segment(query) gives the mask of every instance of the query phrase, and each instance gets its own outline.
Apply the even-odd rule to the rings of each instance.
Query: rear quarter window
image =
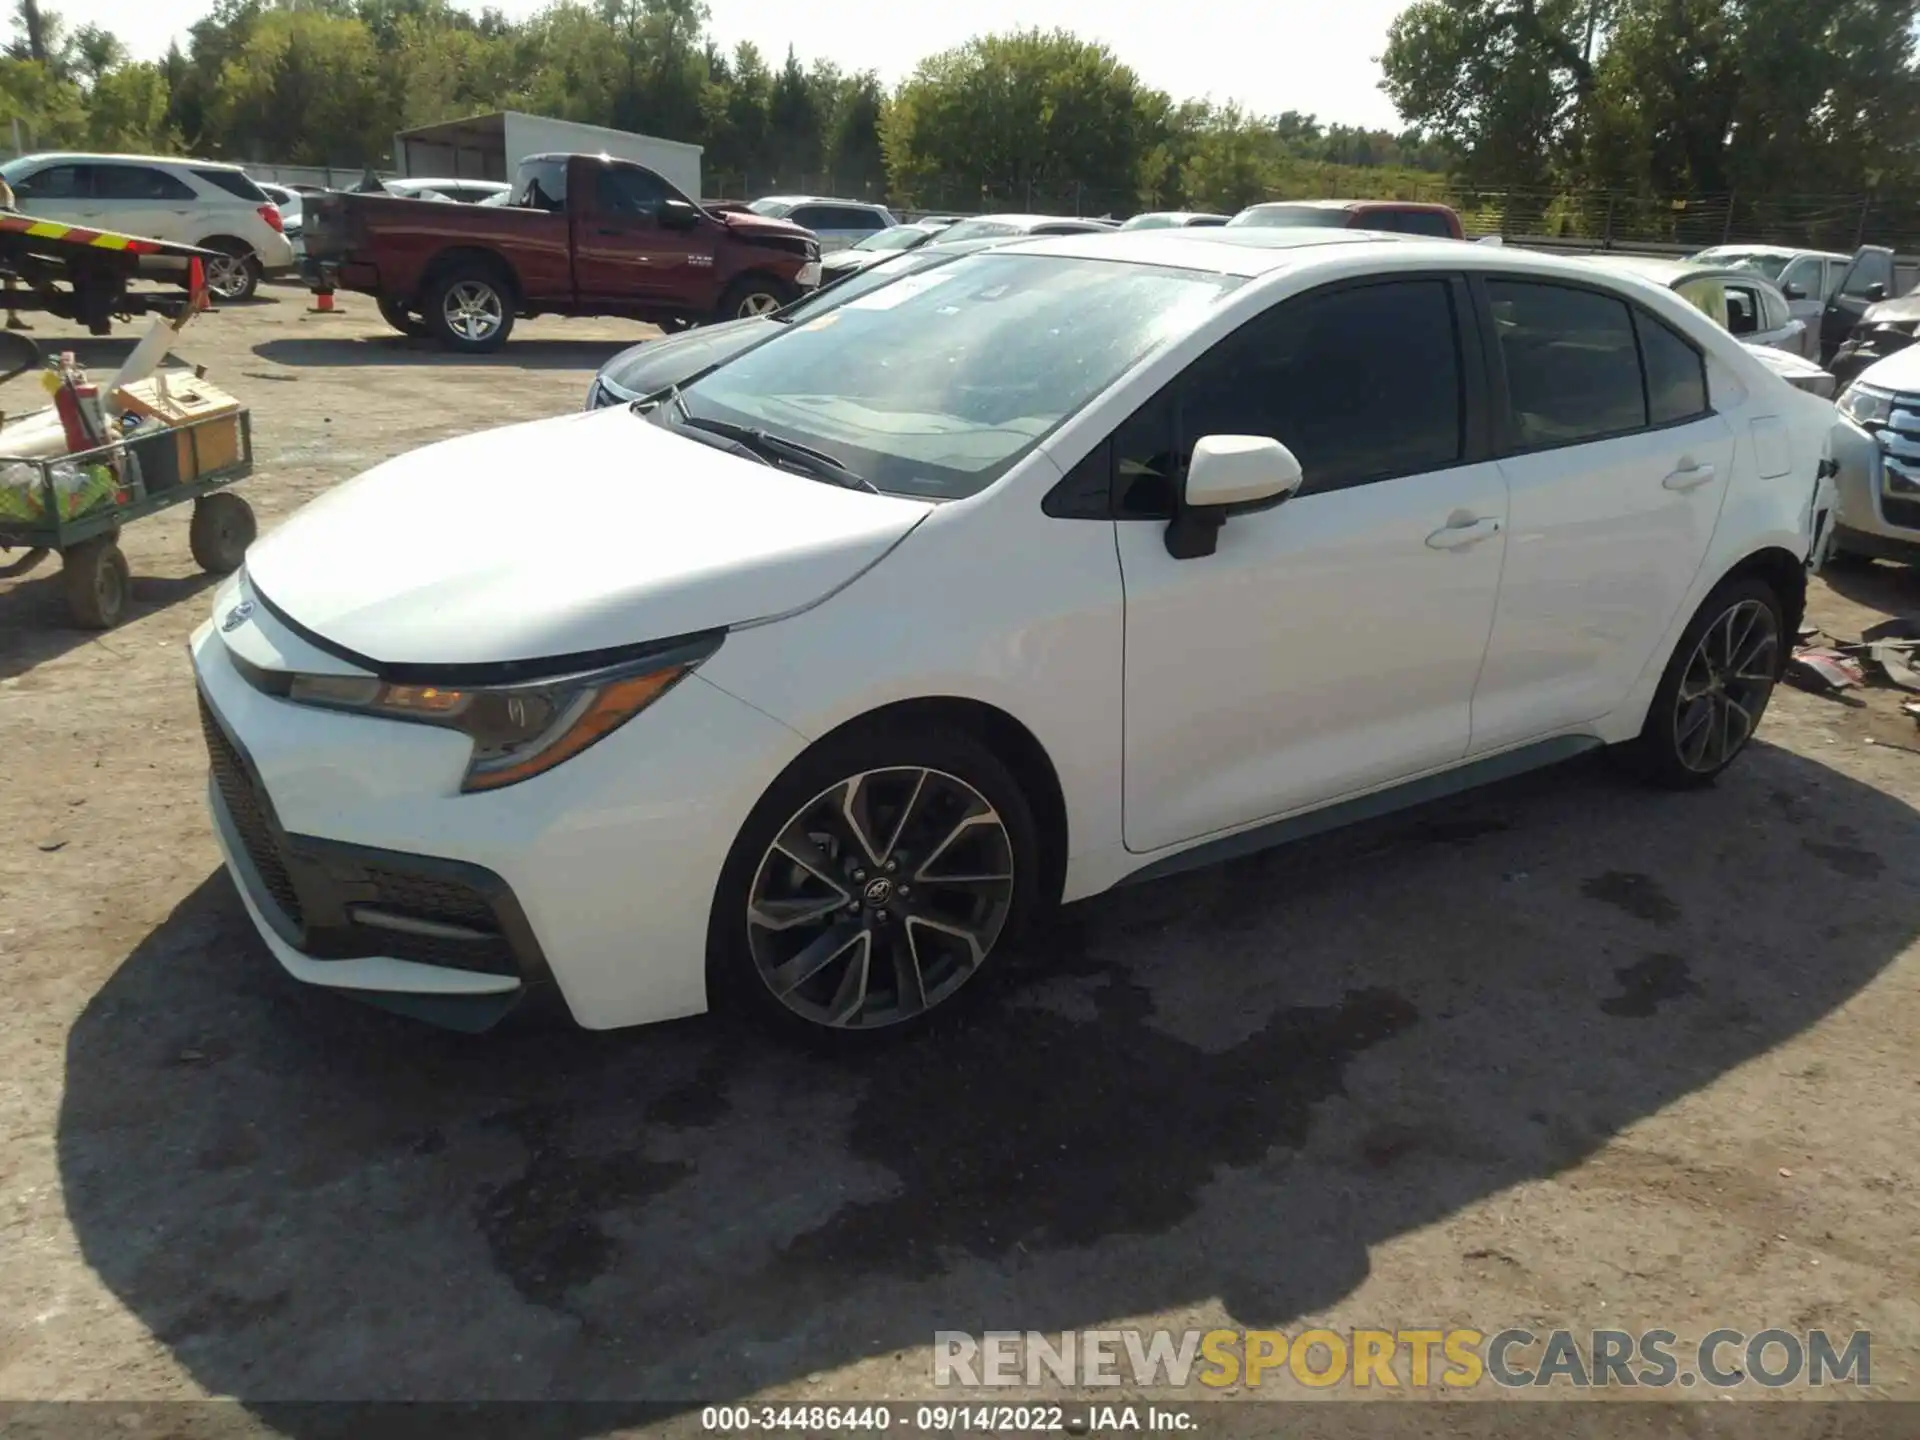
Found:
[[[242,172],[215,167],[194,167],[191,172],[198,179],[236,198],[255,204],[270,203],[269,198],[258,185]]]

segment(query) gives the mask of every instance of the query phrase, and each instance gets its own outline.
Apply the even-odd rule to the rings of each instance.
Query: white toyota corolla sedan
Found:
[[[1794,390],[1682,299],[1583,264],[1501,249],[1330,230],[1095,234],[988,251],[872,291],[672,391],[626,406],[474,434],[394,459],[324,496],[257,544],[192,641],[219,843],[264,942],[292,976],[444,1023],[479,1029],[532,995],[557,999],[581,1026],[618,1027],[699,1012],[724,993],[802,1029],[857,1034],[908,1024],[955,1003],[1044,907],[1247,851],[1600,747],[1620,746],[1665,784],[1709,782],[1748,744],[1784,662],[1826,522],[1832,406]]]

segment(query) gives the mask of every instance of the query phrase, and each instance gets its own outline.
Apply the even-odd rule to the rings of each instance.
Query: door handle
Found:
[[[1448,525],[1426,537],[1425,544],[1430,548],[1440,550],[1454,550],[1468,547],[1491,537],[1500,531],[1500,521],[1492,518],[1455,517]]]
[[[1682,492],[1692,490],[1715,479],[1716,469],[1712,464],[1698,465],[1685,465],[1668,474],[1662,482],[1664,487],[1670,490]]]

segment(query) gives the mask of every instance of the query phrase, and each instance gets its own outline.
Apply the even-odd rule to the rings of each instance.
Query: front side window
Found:
[[[1891,254],[1876,251],[1862,256],[1852,265],[1844,283],[1844,293],[1857,298],[1866,298],[1871,287],[1877,284],[1882,287],[1883,296],[1890,297],[1895,294],[1893,263]]]
[[[17,198],[48,201],[90,198],[93,166],[53,165],[40,170],[23,179],[8,178]]]
[[[1115,491],[1120,515],[1161,517],[1172,513],[1177,481],[1196,442],[1206,435],[1263,435],[1286,444],[1303,466],[1302,495],[1447,468],[1464,456],[1464,397],[1451,286],[1440,280],[1409,280],[1367,285],[1296,298],[1244,326],[1197,360],[1164,396],[1124,423],[1114,436]]]
[[[1790,285],[1799,289],[1805,298],[1822,299],[1826,295],[1822,261],[1813,257],[1800,257],[1777,273],[1777,282],[1783,290]]]
[[[1493,280],[1486,285],[1506,374],[1517,447],[1524,449],[1544,448],[1597,439],[1646,427],[1647,410],[1632,320],[1626,302],[1593,291],[1542,283]]]
[[[975,254],[862,294],[768,341],[685,388],[683,424],[709,420],[750,428],[823,450],[883,491],[957,499],[986,487],[1159,343],[1187,332],[1240,278],[1198,271],[1048,256]]]
[[[1413,235],[1453,239],[1453,233],[1444,215],[1428,211],[1401,210],[1364,212],[1358,217],[1361,226],[1368,229]]]
[[[600,170],[596,179],[596,202],[600,213],[614,216],[656,218],[666,200],[672,197],[672,192],[663,178],[643,169],[607,165]]]

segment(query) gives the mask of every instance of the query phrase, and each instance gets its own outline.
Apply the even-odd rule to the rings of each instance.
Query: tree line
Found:
[[[1383,88],[1408,125],[1398,133],[1172,97],[1148,85],[1107,47],[1055,30],[987,35],[928,58],[891,90],[873,74],[713,42],[703,0],[560,0],[523,22],[434,0],[223,0],[159,61],[132,61],[118,38],[94,25],[68,27],[45,0],[14,0],[13,35],[0,62],[0,139],[14,120],[31,146],[181,152],[234,160],[357,167],[388,163],[395,130],[506,107],[701,143],[709,196],[735,197],[786,188],[869,196],[919,208],[1072,210],[1119,214],[1142,208],[1230,209],[1275,195],[1415,196],[1449,186],[1532,196],[1533,221],[1617,195],[1652,200],[1707,192],[1746,198],[1843,194],[1920,197],[1920,82],[1914,38],[1920,0],[1415,0],[1394,22],[1382,61]]]

